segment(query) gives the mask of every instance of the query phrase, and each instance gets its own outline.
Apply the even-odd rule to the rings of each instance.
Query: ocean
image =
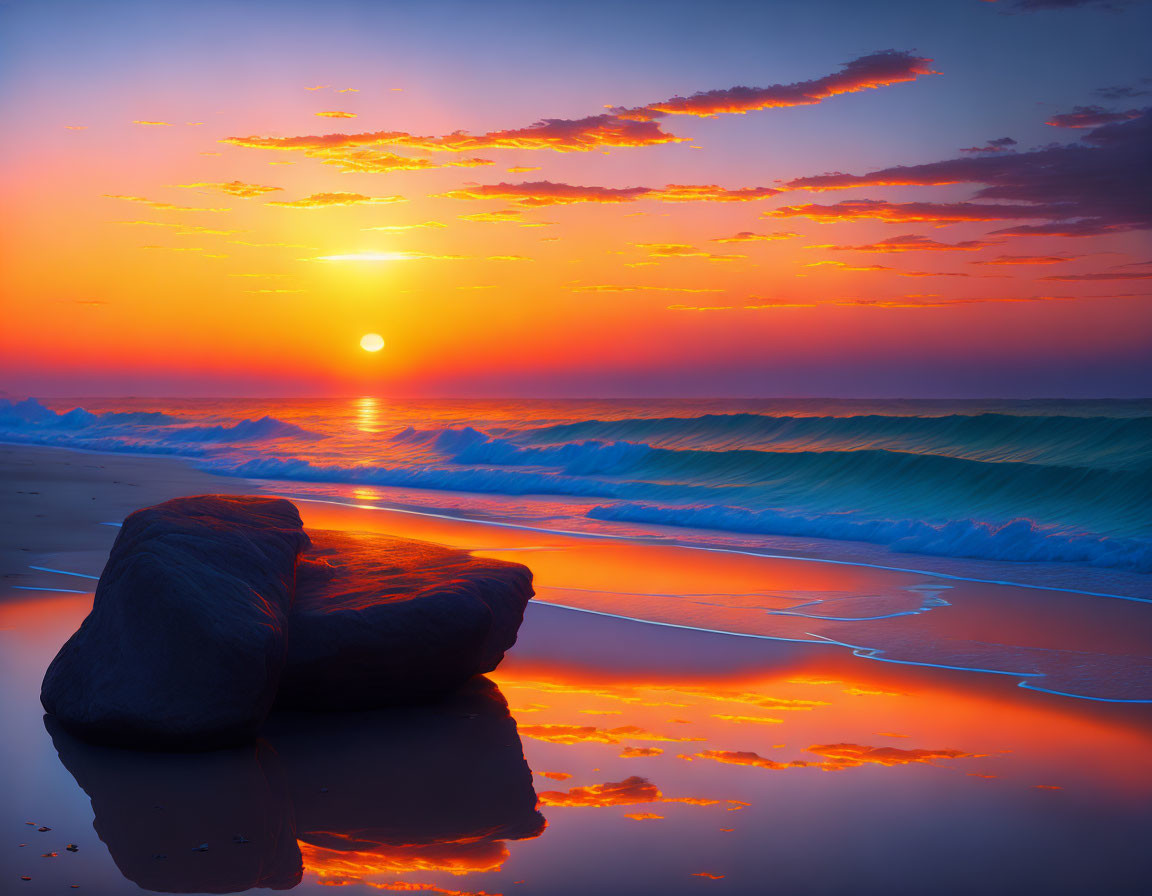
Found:
[[[1006,400],[405,400],[365,397],[346,399],[104,399],[0,400],[0,441],[184,457],[199,468],[221,475],[279,482],[299,498],[407,508],[534,528],[643,537],[738,550],[789,552],[831,559],[1152,598],[1152,401]]]

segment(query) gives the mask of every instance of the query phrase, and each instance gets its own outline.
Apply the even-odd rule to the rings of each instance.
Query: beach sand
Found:
[[[509,704],[519,736],[506,725],[499,701],[337,717],[279,715],[258,747],[199,756],[156,757],[87,747],[45,727],[37,696],[44,667],[85,615],[116,524],[129,511],[184,493],[281,491],[285,486],[209,476],[176,461],[0,445],[0,727],[0,832],[0,892],[56,893],[78,884],[84,893],[233,892],[260,885],[324,893],[327,886],[455,894],[724,893],[1137,893],[1146,883],[1145,843],[1152,828],[1152,712],[1148,704],[1076,699],[1035,689],[1110,691],[1112,699],[1144,692],[1150,634],[1147,604],[894,571],[550,533],[364,506],[299,502],[306,525],[386,531],[465,547],[532,566],[538,587],[517,645],[491,678]],[[547,825],[542,831],[512,796],[526,761]],[[884,650],[879,659],[856,655],[845,644]]]

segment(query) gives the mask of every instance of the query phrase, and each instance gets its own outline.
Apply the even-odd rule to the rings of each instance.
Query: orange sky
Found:
[[[346,15],[315,21],[317,11],[288,3],[274,35],[261,17],[216,9],[140,16],[132,2],[98,20],[77,9],[53,20],[51,3],[7,12],[14,53],[2,98],[13,130],[2,178],[6,217],[0,374],[10,394],[770,395],[1143,394],[1152,322],[1147,209],[1119,194],[1148,148],[1138,83],[1117,53],[1091,52],[1073,73],[1062,62],[1087,30],[1124,47],[1139,12],[1048,19],[1052,42],[986,64],[983,54],[1026,32],[1035,16],[1007,16],[978,2],[935,23],[871,16],[864,41],[845,33],[804,36],[805,13],[794,11],[761,52],[738,21],[710,22],[703,35],[662,22],[668,43],[622,53],[615,37],[601,37],[595,65],[580,49],[593,34],[592,7],[574,20],[501,19],[514,48],[496,60],[487,41],[496,22],[408,13],[389,30],[371,8],[347,3]],[[357,347],[364,333],[379,332],[388,344],[376,355]],[[675,64],[694,39],[706,44],[689,65]],[[1114,83],[1124,101],[1088,103]],[[217,34],[210,66],[197,39]],[[989,74],[1004,86],[990,97]]]

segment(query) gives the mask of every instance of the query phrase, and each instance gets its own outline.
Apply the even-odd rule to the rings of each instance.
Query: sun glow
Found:
[[[385,342],[379,334],[373,333],[368,333],[363,336],[360,341],[361,348],[369,352],[379,352],[385,346]]]

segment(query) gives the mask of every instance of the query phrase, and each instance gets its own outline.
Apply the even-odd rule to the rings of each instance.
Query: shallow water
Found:
[[[1145,846],[1152,829],[1152,704],[1110,701],[1152,697],[1146,672],[1147,604],[1136,601],[940,579],[926,574],[709,551],[621,539],[581,537],[326,504],[302,504],[306,525],[384,530],[477,548],[533,566],[539,588],[516,646],[495,674],[463,696],[426,708],[342,715],[278,714],[254,748],[195,756],[152,756],[86,746],[45,725],[36,697],[44,667],[90,607],[91,595],[18,592],[0,603],[0,768],[2,877],[27,892],[57,893],[76,883],[85,892],[238,892],[257,885],[320,893],[330,886],[448,894],[731,893],[1141,893],[1150,868]],[[86,589],[86,580],[41,569],[34,587]],[[963,657],[965,670],[941,668],[941,656]],[[1040,682],[1079,695],[1079,699],[1032,689]]]

